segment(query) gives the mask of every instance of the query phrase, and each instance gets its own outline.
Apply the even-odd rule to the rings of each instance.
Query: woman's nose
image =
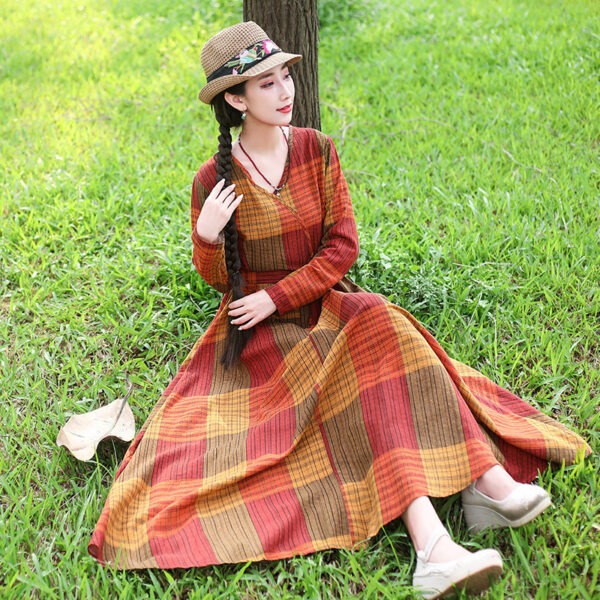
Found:
[[[290,81],[283,81],[282,83],[281,96],[283,98],[291,97],[293,94],[293,88],[294,90],[293,83]]]

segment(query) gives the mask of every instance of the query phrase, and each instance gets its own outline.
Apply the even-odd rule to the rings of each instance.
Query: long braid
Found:
[[[212,101],[220,131],[218,152],[216,157],[217,167],[217,182],[224,178],[226,187],[231,184],[232,156],[232,138],[230,128],[241,124],[241,115],[224,101],[223,95],[220,95]],[[229,280],[231,286],[233,300],[241,299],[244,295],[243,288],[244,282],[240,272],[241,266],[238,243],[238,235],[234,212],[223,230],[225,257]],[[221,358],[221,362],[227,369],[237,363],[246,344],[252,335],[252,330],[240,330],[230,322],[225,350]]]

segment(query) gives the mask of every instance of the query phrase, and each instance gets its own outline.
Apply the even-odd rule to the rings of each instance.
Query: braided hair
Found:
[[[232,141],[231,128],[242,126],[242,115],[225,100],[225,92],[220,92],[211,102],[219,128],[219,145],[216,157],[217,167],[217,174],[216,183],[222,179],[225,179],[225,187],[231,184],[232,154]],[[229,281],[232,291],[233,300],[241,299],[244,295],[243,290],[244,282],[240,272],[241,264],[238,245],[238,235],[234,212],[224,228],[224,240],[225,258]],[[252,330],[240,330],[230,323],[224,352],[221,358],[221,364],[228,368],[237,363],[246,344],[252,335]],[[225,91],[235,95],[240,95],[244,93],[245,81]]]

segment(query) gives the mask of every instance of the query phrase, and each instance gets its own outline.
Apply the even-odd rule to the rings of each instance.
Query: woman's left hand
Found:
[[[276,311],[276,307],[272,300],[265,290],[260,290],[233,302],[229,303],[229,317],[233,317],[231,324],[238,327],[241,330],[249,329],[262,321]]]

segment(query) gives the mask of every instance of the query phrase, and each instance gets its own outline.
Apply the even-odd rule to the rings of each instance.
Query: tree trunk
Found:
[[[286,52],[302,54],[303,60],[295,64],[292,68],[296,91],[292,124],[302,127],[309,127],[320,129],[320,117],[318,83],[318,23],[317,0],[243,0],[243,19],[254,21],[266,31],[272,40]]]

